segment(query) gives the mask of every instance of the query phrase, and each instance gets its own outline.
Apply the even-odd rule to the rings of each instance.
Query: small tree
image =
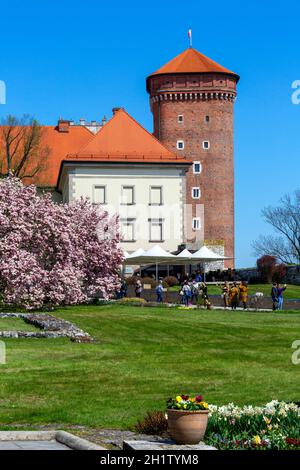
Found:
[[[266,222],[272,226],[277,236],[260,236],[258,240],[253,243],[254,253],[258,256],[267,255],[274,256],[279,260],[286,264],[295,263],[300,264],[300,190],[296,190],[293,197],[286,195],[280,200],[280,204],[276,207],[267,207],[263,209],[262,214]]]
[[[49,147],[42,144],[42,140],[44,131],[35,118],[26,115],[19,119],[10,115],[1,122],[0,132],[0,176],[4,177],[9,176],[14,176],[21,179],[32,178],[37,175],[40,171],[45,169],[47,165],[47,159],[50,153]]]
[[[262,282],[269,283],[273,280],[272,279],[274,272],[276,264],[276,258],[273,256],[265,255],[263,256],[257,260],[257,264],[258,272],[259,270],[261,276]]]
[[[49,194],[38,196],[35,186],[25,186],[17,178],[5,178],[0,183],[0,295],[6,304],[23,306],[28,309],[39,308],[45,305],[59,305],[76,304],[88,301],[98,294],[106,299],[111,297],[119,286],[118,270],[122,262],[123,252],[118,247],[119,237],[117,216],[111,217],[101,209],[94,207],[88,200],[81,200],[68,205],[54,203]]]

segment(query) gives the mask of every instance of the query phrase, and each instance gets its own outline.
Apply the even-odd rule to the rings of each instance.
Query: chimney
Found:
[[[65,120],[60,118],[58,121],[58,123],[57,127],[59,132],[63,132],[68,133],[69,131],[70,122],[69,120]]]
[[[103,116],[102,121],[102,126],[104,126],[105,125],[107,121],[106,116]]]
[[[115,107],[113,108],[112,109],[113,114],[114,116],[116,112],[122,109],[123,110],[125,109],[122,107]]]
[[[80,118],[80,125],[84,126],[85,124],[85,118]]]

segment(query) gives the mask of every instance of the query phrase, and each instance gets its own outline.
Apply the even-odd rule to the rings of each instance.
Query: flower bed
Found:
[[[297,404],[281,402],[274,400],[262,407],[245,406],[241,408],[231,403],[225,406],[209,405],[209,417],[207,430],[205,438],[205,442],[218,448],[223,450],[227,449],[268,450],[275,450],[300,449],[300,409]]]

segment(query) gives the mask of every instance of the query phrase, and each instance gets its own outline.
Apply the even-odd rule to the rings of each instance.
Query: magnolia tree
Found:
[[[105,299],[110,298],[119,286],[119,278],[118,271],[123,259],[123,252],[118,246],[119,239],[118,220],[116,216],[110,217],[107,213],[83,199],[70,204],[57,204],[52,201],[50,194],[38,195],[35,186],[24,186],[17,178],[6,178],[0,182],[0,294],[4,303],[12,305],[22,305],[28,309],[39,308],[45,305],[57,305],[76,304],[88,301],[98,294]]]

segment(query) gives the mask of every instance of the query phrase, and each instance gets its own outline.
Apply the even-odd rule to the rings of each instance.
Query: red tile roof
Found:
[[[102,129],[95,136],[92,140],[79,151],[75,157],[84,159],[92,157],[94,159],[104,159],[110,156],[118,157],[122,159],[143,158],[148,160],[165,158],[170,159],[176,159],[176,156],[169,150],[158,140],[129,115],[124,109],[120,108]],[[68,155],[68,158],[74,158],[74,155]]]
[[[67,153],[76,152],[84,145],[95,136],[90,131],[83,126],[69,126],[69,132],[59,132],[56,126],[42,126],[42,136],[40,146],[41,150],[47,147],[49,149],[49,153],[45,160],[41,161],[41,171],[32,179],[25,179],[25,182],[28,184],[33,182],[39,186],[44,187],[49,186],[53,188],[56,184],[61,162]],[[0,160],[4,161],[4,146],[1,140],[2,134],[0,131]],[[32,168],[36,168],[38,166],[35,161],[32,166]],[[3,166],[5,169],[5,162]]]
[[[230,74],[235,76],[239,78],[237,74],[229,70],[202,54],[194,48],[188,48],[180,54],[171,60],[166,64],[151,74],[148,78],[154,75],[184,73],[221,73]]]
[[[156,163],[189,164],[186,159],[178,157],[161,144],[155,137],[146,130],[126,112],[120,108],[96,135],[83,126],[69,126],[68,132],[59,132],[58,127],[42,126],[43,130],[41,148],[48,147],[50,151],[47,161],[43,163],[44,168],[32,180],[26,179],[26,183],[34,183],[42,187],[56,187],[62,161],[84,161],[146,163]],[[0,156],[4,145],[0,142]]]

